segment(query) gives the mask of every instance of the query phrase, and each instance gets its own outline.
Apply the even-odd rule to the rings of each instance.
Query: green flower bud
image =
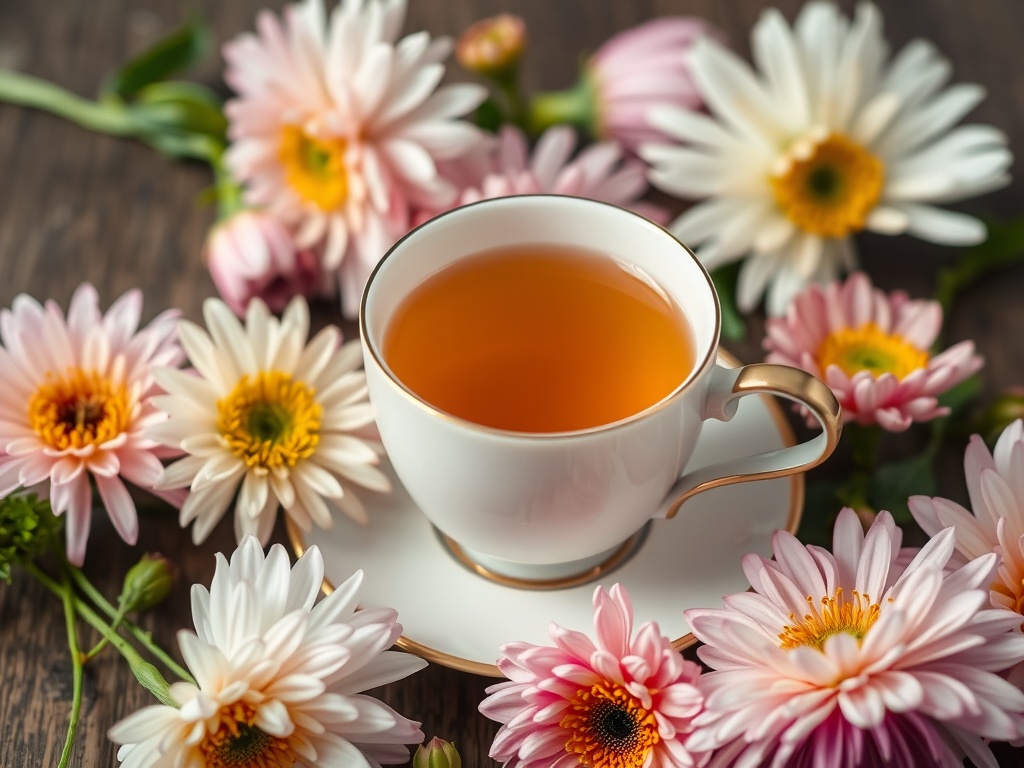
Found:
[[[0,500],[0,579],[10,582],[12,567],[35,560],[49,549],[61,527],[61,521],[53,515],[48,501],[41,501],[33,494],[15,494]]]
[[[166,598],[172,587],[174,579],[174,565],[166,558],[159,554],[146,553],[126,574],[120,600],[120,604],[125,613],[147,610],[156,606]]]
[[[433,737],[429,743],[419,746],[413,758],[413,768],[461,768],[462,762],[459,754],[454,745],[449,742]]]

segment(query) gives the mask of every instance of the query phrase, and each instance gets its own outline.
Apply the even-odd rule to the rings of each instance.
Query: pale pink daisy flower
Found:
[[[593,595],[595,639],[552,623],[549,630],[554,646],[537,646],[522,642],[503,645],[497,667],[510,680],[489,687],[479,711],[502,725],[490,749],[490,757],[521,768],[569,768],[581,765],[599,768],[677,768],[702,765],[708,756],[685,745],[694,718],[702,710],[702,696],[698,688],[699,666],[682,658],[654,622],[646,622],[633,634],[633,607],[625,590],[618,583],[607,592],[599,586]]]
[[[424,740],[418,725],[380,701],[360,692],[407,677],[427,665],[422,659],[389,649],[401,634],[396,612],[386,608],[356,610],[363,572],[358,572],[314,606],[324,575],[323,557],[314,545],[290,568],[286,549],[276,544],[266,556],[254,537],[246,537],[228,561],[221,553],[209,591],[199,584],[192,587],[192,608],[195,632],[183,630],[177,634],[182,655],[197,683],[178,682],[170,686],[170,696],[177,706],[155,705],[143,708],[110,728],[109,739],[123,745],[117,755],[125,768],[177,768],[181,766],[269,766],[378,768],[379,764],[398,764],[408,761],[408,746]]]
[[[961,768],[965,754],[980,768],[997,768],[985,739],[1008,741],[1024,737],[1024,694],[998,674],[1024,656],[1019,615],[1005,609],[989,607],[988,586],[997,568],[997,557],[991,553],[951,573],[944,570],[954,550],[954,530],[940,531],[903,569],[897,560],[902,535],[887,512],[880,512],[866,534],[855,512],[844,508],[834,530],[833,554],[819,547],[805,546],[787,531],[774,534],[774,561],[748,554],[742,564],[754,591],[726,597],[724,609],[690,609],[685,614],[695,635],[705,644],[697,653],[713,671],[701,677],[706,709],[696,720],[690,748],[717,750],[711,766],[889,766],[932,765]]]
[[[572,127],[561,124],[544,132],[531,153],[521,130],[512,126],[503,126],[497,139],[482,146],[455,162],[444,165],[443,171],[461,191],[453,204],[446,206],[428,206],[415,213],[414,223],[418,224],[446,210],[486,199],[526,194],[556,194],[593,199],[631,209],[658,223],[665,223],[668,213],[659,207],[639,200],[647,192],[646,168],[640,160],[624,157],[621,146],[612,141],[588,145],[573,159],[578,137]]]
[[[824,287],[811,285],[793,299],[783,317],[769,318],[764,343],[770,362],[799,367],[824,380],[841,403],[845,420],[864,425],[877,424],[891,432],[905,431],[913,422],[925,422],[950,412],[938,404],[938,396],[975,373],[984,364],[971,341],[963,341],[934,356],[930,353],[942,324],[942,309],[937,301],[911,300],[902,290],[888,294],[873,287],[865,273],[856,273],[843,282],[834,282]]]
[[[451,42],[419,32],[398,40],[405,13],[405,0],[344,0],[328,17],[321,0],[306,0],[286,7],[281,18],[265,10],[257,17],[257,34],[244,34],[224,47],[225,80],[239,95],[225,106],[231,141],[225,160],[236,181],[244,186],[246,202],[295,227],[298,248],[321,246],[324,269],[331,271],[340,266],[343,311],[353,317],[365,279],[393,241],[409,228],[409,205],[452,200],[455,191],[437,174],[436,161],[463,154],[479,140],[477,128],[456,118],[473,109],[487,93],[481,85],[455,84],[438,88]]]
[[[177,311],[165,312],[139,331],[143,295],[136,289],[125,293],[102,315],[94,286],[82,283],[73,296],[66,316],[52,300],[43,305],[23,293],[15,298],[11,308],[0,311],[0,366],[5,384],[0,413],[0,498],[19,488],[44,484],[55,514],[64,514],[68,560],[79,566],[84,560],[92,512],[91,478],[119,536],[131,545],[136,542],[138,531],[137,509],[122,479],[180,505],[181,493],[163,494],[152,489],[162,469],[160,445],[144,434],[146,429],[166,420],[166,415],[153,406],[150,398],[159,391],[152,372],[156,366],[178,366],[184,359],[175,334]]]
[[[167,393],[153,401],[171,417],[150,430],[151,437],[188,455],[167,467],[157,481],[157,488],[190,488],[178,517],[183,527],[194,522],[192,534],[195,544],[204,541],[235,498],[235,530],[238,540],[251,533],[265,543],[269,538],[280,506],[302,530],[331,527],[336,508],[361,524],[367,522],[366,510],[353,491],[353,485],[383,492],[390,490],[390,480],[376,467],[380,460],[358,342],[341,343],[341,332],[329,325],[308,342],[309,316],[305,300],[296,296],[279,321],[258,298],[249,303],[244,327],[223,302],[209,298],[203,306],[208,332],[185,320],[180,325],[181,341],[195,372],[160,369],[155,374]]]
[[[318,254],[309,248],[298,248],[291,233],[283,223],[262,211],[242,210],[216,225],[208,236],[204,251],[204,258],[218,291],[229,307],[239,316],[243,316],[251,298],[261,298],[273,312],[282,312],[294,296],[332,295],[335,283],[323,271]]]
[[[978,434],[971,437],[964,459],[965,475],[973,514],[956,502],[938,497],[913,496],[907,501],[911,512],[922,529],[930,535],[950,526],[954,528],[957,559],[962,562],[969,562],[993,552],[1000,556],[998,573],[990,585],[992,603],[1024,615],[1024,422],[1017,420],[1005,429],[996,442],[994,451],[990,452]]]

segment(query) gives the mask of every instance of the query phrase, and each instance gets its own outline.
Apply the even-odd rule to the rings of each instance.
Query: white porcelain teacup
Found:
[[[793,474],[820,463],[832,452],[841,431],[840,407],[829,389],[816,378],[795,368],[758,363],[733,369],[716,365],[721,319],[718,299],[711,279],[693,253],[662,228],[629,211],[594,201],[562,196],[534,195],[487,200],[443,214],[409,233],[386,254],[367,281],[360,310],[360,326],[369,393],[382,441],[395,471],[415,503],[461,554],[485,571],[518,584],[556,585],[592,570],[615,555],[653,517],[672,517],[686,499],[702,490],[728,483]],[[584,430],[549,434],[508,432],[468,422],[437,409],[404,385],[389,369],[381,347],[389,321],[403,300],[427,277],[459,259],[496,247],[534,243],[563,245],[599,251],[646,273],[682,308],[693,333],[697,362],[687,378],[664,400],[624,420]],[[736,445],[737,457],[683,475],[706,418],[728,420],[735,412],[738,398],[751,393],[771,393],[802,403],[821,422],[823,432],[806,442],[763,454],[743,456],[743,445]]]

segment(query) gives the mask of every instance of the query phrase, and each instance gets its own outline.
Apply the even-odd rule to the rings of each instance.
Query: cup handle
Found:
[[[832,452],[838,443],[842,428],[842,414],[841,407],[831,390],[816,377],[800,369],[767,363],[756,363],[736,368],[727,368],[717,365],[713,372],[703,417],[727,421],[735,414],[739,398],[745,395],[760,393],[772,394],[792,400],[805,406],[822,426],[822,432],[809,440],[792,446],[716,463],[682,475],[670,490],[655,517],[673,518],[685,501],[700,492],[727,484],[785,476],[809,469],[823,462]]]

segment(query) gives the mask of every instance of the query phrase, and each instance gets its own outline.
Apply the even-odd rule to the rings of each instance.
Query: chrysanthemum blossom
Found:
[[[239,95],[225,105],[231,140],[225,159],[236,181],[245,187],[245,200],[295,228],[298,248],[321,247],[324,267],[331,272],[340,266],[343,310],[354,316],[365,278],[393,241],[409,228],[409,205],[451,201],[455,191],[438,176],[435,163],[470,150],[480,136],[476,128],[456,118],[473,109],[486,95],[483,86],[456,83],[438,88],[451,42],[419,32],[397,40],[405,13],[405,0],[344,0],[328,16],[321,0],[307,0],[286,7],[281,18],[265,10],[257,18],[257,34],[245,34],[225,46],[225,80]]]
[[[913,496],[908,501],[911,513],[923,530],[930,535],[948,527],[954,528],[957,557],[963,562],[969,562],[994,552],[1000,557],[998,573],[990,585],[992,603],[1024,616],[1024,422],[1017,420],[1004,430],[996,442],[994,451],[990,452],[978,434],[971,437],[964,459],[965,475],[973,514],[955,501],[937,497]]]
[[[582,633],[551,624],[552,647],[513,642],[502,647],[498,668],[509,680],[490,687],[479,711],[502,725],[490,749],[490,757],[520,768],[677,768],[702,765],[708,756],[685,745],[694,718],[702,710],[702,696],[697,687],[700,667],[682,658],[653,622],[644,623],[633,635],[633,609],[626,590],[616,583],[609,592],[598,586],[594,594],[594,641]]]
[[[265,544],[270,535],[279,505],[300,528],[331,527],[333,510],[337,507],[359,523],[367,521],[364,507],[352,491],[352,484],[379,491],[390,491],[389,480],[380,472],[378,446],[367,441],[373,424],[358,341],[340,347],[341,333],[330,325],[308,342],[309,318],[306,302],[300,296],[291,301],[281,321],[271,315],[260,299],[250,301],[244,326],[220,300],[208,299],[203,307],[208,332],[189,322],[180,323],[181,341],[195,372],[159,369],[156,378],[168,393],[154,400],[171,418],[151,430],[152,437],[189,455],[166,468],[156,484],[161,488],[191,488],[180,510],[181,526],[194,522],[192,537],[197,544],[205,540],[238,492],[235,508],[235,531],[238,539],[253,533]]]
[[[147,428],[165,421],[166,416],[150,402],[158,390],[152,373],[156,366],[179,366],[183,357],[176,338],[176,311],[165,312],[139,331],[143,295],[135,290],[125,293],[102,315],[96,292],[89,283],[76,289],[66,316],[52,300],[42,305],[23,293],[14,299],[11,309],[0,312],[0,369],[4,384],[0,404],[0,498],[17,488],[41,485],[47,488],[54,513],[65,516],[67,555],[72,564],[83,564],[92,514],[91,479],[119,536],[133,545],[139,532],[136,506],[122,480],[151,492],[162,469],[160,445],[144,434]],[[182,495],[156,493],[177,506]]]
[[[192,588],[192,607],[195,631],[182,630],[178,636],[181,653],[197,683],[176,682],[169,689],[176,706],[156,705],[143,708],[110,728],[109,738],[122,746],[117,756],[125,768],[154,768],[186,766],[267,768],[271,766],[371,768],[408,761],[408,745],[423,741],[419,725],[361,691],[399,680],[427,665],[422,659],[388,649],[402,633],[395,611],[383,608],[356,610],[362,572],[356,573],[316,606],[324,571],[322,555],[312,546],[291,569],[285,548],[276,544],[266,557],[256,539],[248,536],[228,560],[220,554],[209,591],[199,584]]]
[[[935,535],[904,569],[898,562],[901,533],[887,512],[880,512],[866,534],[855,512],[844,508],[835,524],[833,552],[802,544],[788,532],[778,532],[773,539],[774,561],[748,554],[742,564],[754,591],[725,597],[725,608],[686,610],[692,631],[705,644],[697,653],[713,671],[701,677],[706,711],[696,719],[691,748],[717,750],[711,766],[898,766],[934,765],[961,768],[965,754],[979,767],[997,768],[985,739],[1010,741],[1024,736],[1024,693],[998,674],[1024,656],[1024,641],[1017,613],[989,606],[988,587],[997,567],[997,556],[991,553],[951,573],[945,570],[954,548],[954,530],[947,529]]]
[[[497,139],[452,163],[444,165],[443,172],[460,191],[453,205],[428,206],[415,213],[414,223],[420,223],[445,210],[486,199],[526,194],[557,194],[593,199],[631,209],[660,224],[668,219],[667,212],[657,206],[639,200],[648,190],[645,165],[637,159],[625,157],[622,148],[612,140],[587,146],[573,159],[578,137],[572,127],[561,124],[543,132],[531,154],[522,131],[512,126],[503,126]]]
[[[680,143],[643,145],[639,153],[652,164],[651,183],[669,193],[704,200],[673,222],[672,231],[693,247],[709,269],[745,258],[739,277],[738,302],[741,310],[751,311],[766,291],[769,313],[782,314],[791,298],[809,282],[825,283],[856,267],[852,236],[865,229],[884,234],[910,234],[939,244],[966,245],[984,241],[987,231],[978,219],[938,207],[1007,185],[1011,155],[1002,132],[985,124],[954,127],[985,95],[978,85],[960,84],[946,87],[951,64],[926,41],[914,40],[891,58],[877,7],[862,2],[850,21],[831,2],[808,2],[791,28],[777,9],[767,9],[752,31],[751,47],[757,70],[706,36],[697,42],[690,59],[690,73],[711,115],[674,106],[651,111],[652,124],[672,136]]]
[[[220,295],[237,315],[243,316],[251,298],[261,298],[273,312],[282,312],[294,296],[332,295],[336,287],[334,278],[323,271],[319,257],[312,248],[296,248],[293,235],[283,223],[264,212],[253,210],[242,210],[216,225],[209,234],[204,250],[204,258]]]
[[[942,309],[937,301],[911,300],[901,290],[888,294],[872,286],[866,274],[856,273],[842,283],[835,282],[823,287],[811,285],[793,299],[784,317],[768,319],[764,346],[769,352],[767,361],[802,368],[827,382],[841,404],[845,420],[865,425],[877,424],[893,433],[907,429],[911,423],[927,421],[948,413],[948,408],[939,405],[937,397],[977,371],[983,363],[971,341],[963,341],[934,356],[930,351],[942,326]]]

